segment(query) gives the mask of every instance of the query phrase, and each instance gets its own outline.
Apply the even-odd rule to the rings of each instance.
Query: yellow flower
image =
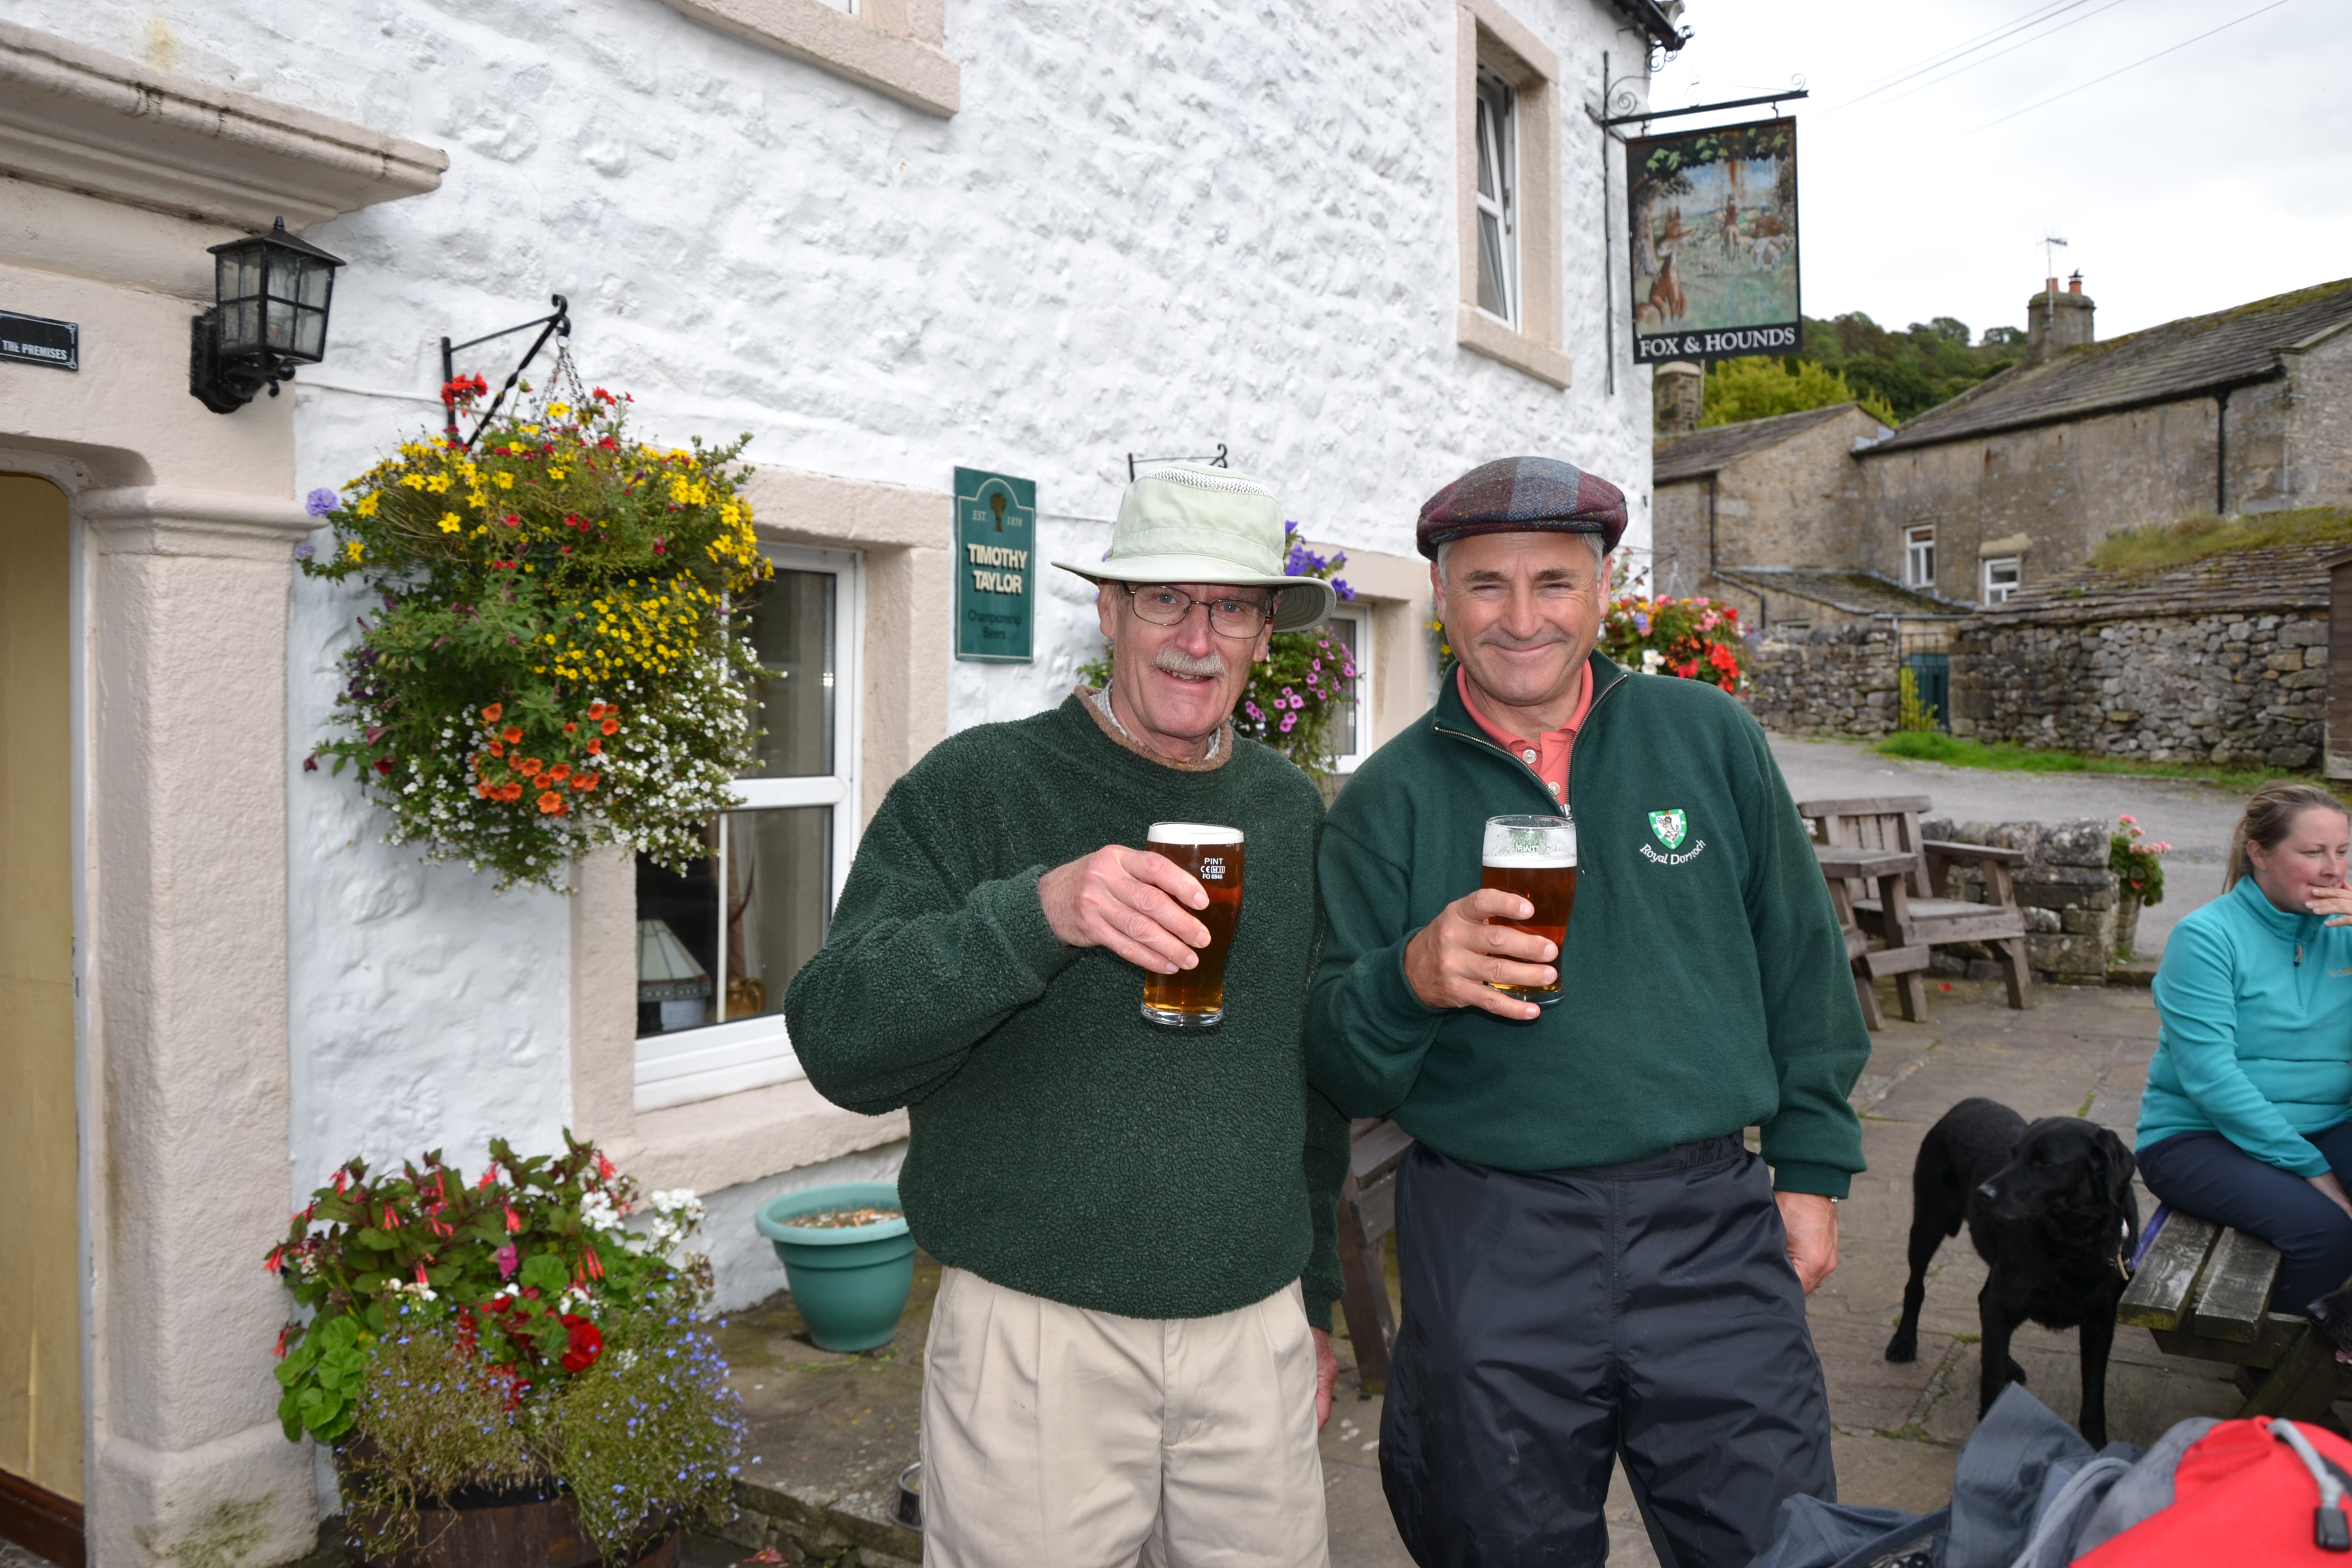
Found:
[[[461,520],[457,512],[446,512],[439,521],[439,527],[442,531],[448,533],[460,532]]]
[[[569,414],[571,410],[568,405],[559,402],[552,402],[548,406],[548,412],[551,416],[560,419]]]
[[[376,514],[380,502],[379,495],[375,492],[372,491],[360,499],[353,509],[358,515],[363,517],[372,517]]]
[[[560,481],[565,479],[568,474],[568,470],[563,468],[551,467],[549,470],[549,476],[551,480]]]
[[[361,560],[363,554],[363,545],[359,540],[348,541],[345,547],[347,557],[353,562]]]
[[[500,472],[494,476],[494,482],[502,489],[512,489],[514,482],[513,478],[509,473]]]

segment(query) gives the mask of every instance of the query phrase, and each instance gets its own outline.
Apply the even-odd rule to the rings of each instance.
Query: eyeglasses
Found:
[[[1166,626],[1182,625],[1196,605],[1205,606],[1213,630],[1234,640],[1254,638],[1264,629],[1272,612],[1272,604],[1234,598],[1198,599],[1178,589],[1167,586],[1126,587],[1136,615],[1148,623]]]

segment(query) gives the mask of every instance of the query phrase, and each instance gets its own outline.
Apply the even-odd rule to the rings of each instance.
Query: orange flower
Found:
[[[542,793],[538,799],[539,809],[544,814],[553,814],[562,812],[564,808],[564,803],[562,796],[551,789]]]
[[[573,776],[571,782],[572,787],[576,791],[583,792],[593,790],[597,783],[597,775],[583,773]]]
[[[498,792],[498,787],[486,782],[478,785],[478,795],[482,798],[488,799],[493,797]]]
[[[576,733],[578,727],[577,723],[573,721],[566,721],[562,727],[562,732],[568,735]]]
[[[502,715],[503,710],[502,704],[494,703],[485,707],[481,711],[482,720],[486,724],[496,724]]]
[[[592,703],[589,708],[587,716],[592,721],[603,718],[607,710],[607,705],[600,700]]]
[[[617,720],[611,717],[607,717],[602,721],[599,727],[602,733],[607,736],[616,733],[619,727]]]
[[[542,760],[535,757],[525,757],[519,763],[520,771],[527,774],[535,776],[542,771],[543,765]]]
[[[571,765],[565,763],[558,763],[548,770],[548,777],[560,782],[569,776],[572,771]]]
[[[494,757],[503,757],[505,753],[505,745],[500,742],[494,740],[488,745],[489,753]]]
[[[501,787],[501,796],[505,801],[511,802],[519,800],[522,794],[522,785],[518,782],[510,782]]]
[[[509,726],[501,733],[501,738],[509,744],[519,743],[524,737],[524,732],[520,727]]]
[[[601,755],[602,743],[601,739],[593,739],[588,742],[586,749],[589,755]]]

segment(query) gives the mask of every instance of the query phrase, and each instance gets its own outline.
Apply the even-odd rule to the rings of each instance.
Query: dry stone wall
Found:
[[[1951,727],[1955,735],[2166,761],[2260,763],[2297,769],[2315,764],[2324,741],[2329,627],[2326,610],[2234,610],[2092,623],[2036,619],[1964,624],[1955,638],[1951,665]]]
[[[2049,824],[2029,821],[1996,823],[1929,818],[1920,824],[1923,838],[2021,850],[2027,861],[2011,869],[2027,927],[2028,963],[2038,978],[2066,984],[2102,984],[2115,950],[2119,879],[2107,867],[2112,826],[2095,817]],[[1990,979],[1997,973],[1989,950],[1975,942],[1937,948],[1933,963],[1939,972]],[[1983,902],[1983,877],[1977,868],[1955,864],[1946,889],[1948,897]]]
[[[1748,704],[1765,729],[1790,733],[1883,735],[1895,729],[1898,706],[1899,645],[1893,628],[1884,622],[1822,627],[1791,637],[1769,635],[1753,647]]]

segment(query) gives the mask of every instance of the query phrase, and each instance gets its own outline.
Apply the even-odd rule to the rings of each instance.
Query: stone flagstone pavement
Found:
[[[1952,1103],[1974,1094],[2000,1100],[2026,1116],[2084,1115],[2130,1138],[2157,1022],[2146,990],[2037,987],[2032,1010],[2010,1012],[1990,984],[1958,982],[1931,991],[1928,1020],[1905,1025],[1892,1010],[1855,1094],[1870,1167],[1842,1210],[1842,1266],[1810,1302],[1810,1320],[1828,1378],[1841,1495],[1848,1500],[1925,1510],[1945,1502],[1958,1447],[1976,1423],[1976,1298],[1984,1269],[1963,1236],[1945,1244],[1929,1281],[1916,1363],[1895,1366],[1882,1360],[1904,1286],[1911,1164],[1921,1135]],[[688,1560],[711,1568],[769,1548],[782,1561],[834,1560],[866,1565],[915,1560],[919,1538],[888,1521],[898,1471],[915,1458],[920,1346],[937,1269],[927,1265],[898,1342],[866,1356],[834,1356],[810,1347],[786,1296],[732,1320],[724,1342],[752,1424],[742,1510],[727,1541],[697,1541]],[[1334,1568],[1401,1568],[1408,1563],[1388,1518],[1376,1465],[1380,1400],[1360,1396],[1344,1338],[1341,1394],[1322,1439]],[[2120,1331],[2109,1378],[2111,1436],[2145,1444],[2187,1415],[2231,1414],[2241,1396],[2216,1365],[2160,1355],[2143,1331]],[[2027,1327],[2015,1343],[2034,1393],[2069,1420],[2075,1413],[2079,1373],[2074,1336]],[[1611,1503],[1612,1563],[1647,1568],[1656,1563],[1621,1474]]]

